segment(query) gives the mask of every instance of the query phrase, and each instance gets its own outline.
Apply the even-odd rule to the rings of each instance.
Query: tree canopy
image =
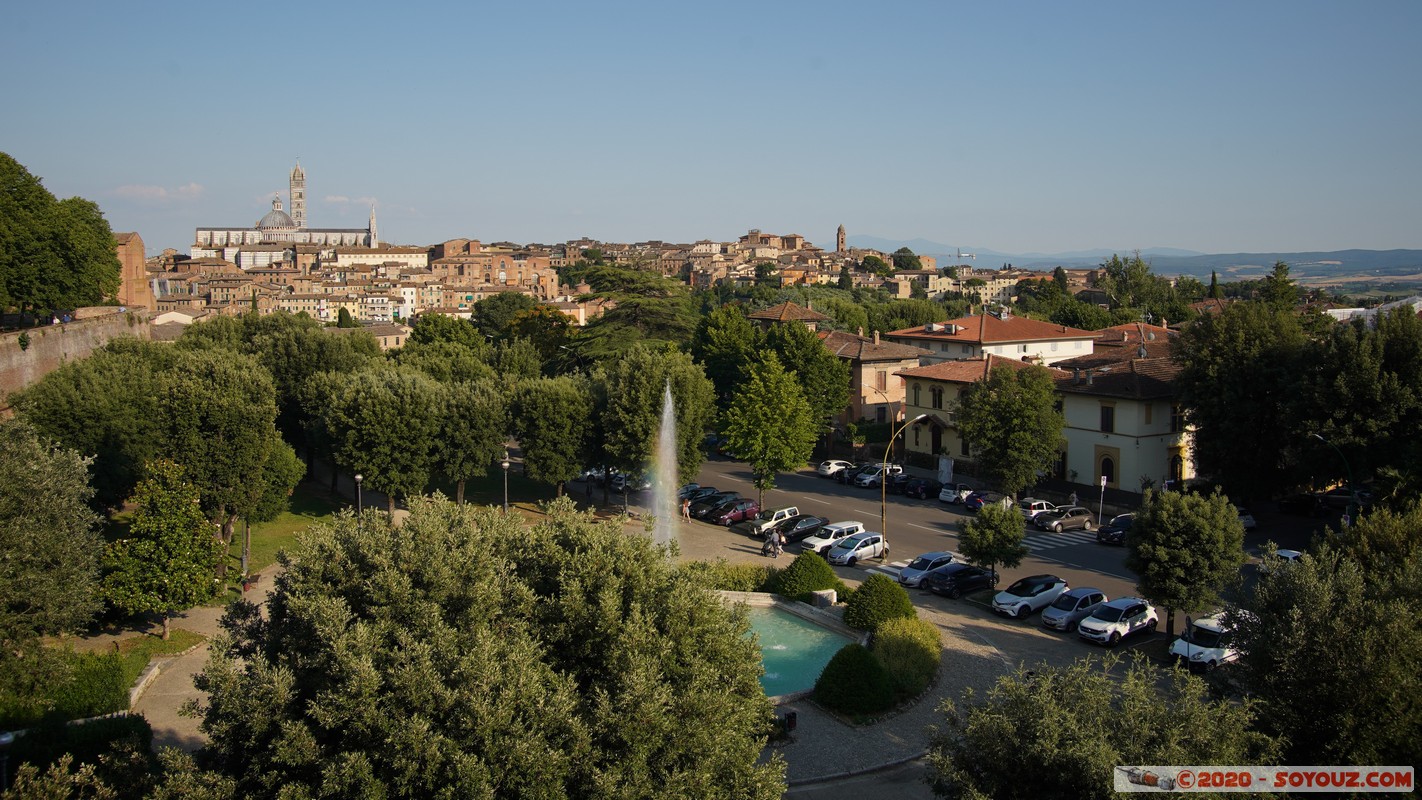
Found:
[[[1222,589],[1238,578],[1238,570],[1245,560],[1243,548],[1244,530],[1236,509],[1225,496],[1217,493],[1207,496],[1190,493],[1147,491],[1127,538],[1127,565],[1137,576],[1137,587],[1145,598],[1168,610],[1166,633],[1174,633],[1174,611],[1194,612],[1217,606]]]
[[[28,170],[8,154],[0,153],[0,309],[15,308],[21,311],[58,310],[98,304],[117,293],[122,278],[113,233],[96,204],[78,197],[58,200]]]
[[[1023,543],[1025,536],[1025,521],[1021,511],[1016,505],[986,504],[973,516],[963,522],[959,545],[960,553],[972,563],[986,566],[995,573],[999,565],[1010,569],[1018,566],[1029,552]]]
[[[759,761],[773,712],[757,680],[761,667],[744,615],[725,606],[644,537],[625,535],[620,524],[599,525],[561,500],[549,506],[549,517],[531,527],[493,510],[417,498],[400,529],[344,515],[315,527],[285,564],[287,573],[263,611],[242,601],[224,619],[231,640],[216,648],[197,685],[209,695],[200,708],[216,770],[236,782],[238,796],[522,797],[635,797],[778,798],[784,791],[782,760]]]
[[[774,489],[776,474],[802,468],[810,457],[821,426],[815,412],[791,373],[787,373],[774,353],[767,353],[761,362],[753,366],[749,378],[738,386],[730,407],[726,413],[724,430],[729,450],[749,464],[761,503],[766,489]]]
[[[1038,474],[1049,467],[1057,455],[1065,423],[1061,412],[1057,410],[1053,382],[1047,370],[1037,366],[1015,367],[1000,365],[993,368],[986,379],[973,383],[963,393],[957,408],[959,428],[983,474],[1006,494],[1013,495],[1037,481]]]

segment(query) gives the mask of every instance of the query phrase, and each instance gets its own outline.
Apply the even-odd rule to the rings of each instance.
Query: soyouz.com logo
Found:
[[[1113,771],[1114,790],[1120,792],[1314,792],[1335,792],[1410,793],[1414,791],[1414,771],[1412,766],[1371,766],[1353,767],[1319,766],[1117,766]]]

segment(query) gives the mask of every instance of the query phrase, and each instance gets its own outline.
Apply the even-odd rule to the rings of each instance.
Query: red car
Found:
[[[728,526],[740,521],[754,519],[759,513],[760,509],[756,500],[742,499],[727,503],[711,511],[705,518],[709,523]]]

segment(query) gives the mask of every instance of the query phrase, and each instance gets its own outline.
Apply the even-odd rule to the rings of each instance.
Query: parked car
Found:
[[[935,551],[920,555],[899,571],[898,582],[905,587],[915,587],[919,586],[924,575],[937,568],[953,562],[956,558],[953,553],[945,551]]]
[[[630,475],[623,473],[615,473],[611,479],[610,488],[613,492],[620,493],[627,491],[643,491],[651,488],[651,479],[643,475]]]
[[[821,462],[818,466],[816,472],[823,477],[833,477],[840,472],[849,469],[853,468],[854,465],[848,461],[837,459],[829,459]]]
[[[925,500],[931,497],[938,497],[943,487],[939,481],[927,478],[912,478],[903,486],[902,493],[906,496]]]
[[[1153,606],[1139,598],[1128,597],[1114,600],[1097,607],[1090,616],[1080,621],[1077,628],[1078,636],[1089,641],[1114,646],[1127,636],[1142,631],[1152,634],[1158,625],[1158,616]]]
[[[1298,562],[1305,553],[1293,549],[1279,548],[1274,551],[1272,556],[1266,554],[1257,565],[1257,570],[1260,575],[1269,575],[1275,568],[1286,568]]]
[[[831,549],[826,557],[829,563],[837,565],[854,566],[858,561],[870,558],[883,559],[889,553],[889,546],[884,536],[878,532],[866,532],[840,539]]]
[[[918,479],[906,472],[900,472],[889,477],[885,483],[884,489],[887,494],[904,494],[905,488],[913,481]]]
[[[1089,509],[1079,506],[1070,506],[1050,512],[1039,514],[1034,521],[1035,525],[1040,529],[1058,532],[1071,529],[1083,529],[1089,531],[1094,527],[1093,519],[1094,515]]]
[[[1238,516],[1240,522],[1246,531],[1254,530],[1257,526],[1257,523],[1251,512],[1245,507],[1235,506]]]
[[[1194,620],[1172,644],[1169,653],[1176,660],[1185,662],[1186,666],[1193,671],[1207,671],[1239,660],[1240,652],[1232,645],[1233,631],[1226,626],[1223,614],[1216,614]]]
[[[783,521],[777,525],[777,529],[781,535],[785,543],[790,543],[800,541],[819,532],[828,522],[827,518],[814,515],[801,515]]]
[[[693,503],[689,510],[693,517],[699,519],[705,519],[710,512],[722,505],[732,501],[741,499],[740,493],[733,491],[724,491],[707,496]]]
[[[822,555],[827,555],[828,551],[839,541],[846,537],[866,531],[864,524],[858,521],[842,521],[825,525],[821,530],[809,536],[802,540],[802,550],[812,551]]]
[[[973,491],[968,485],[961,483],[944,485],[940,490],[938,498],[941,502],[952,504],[962,504]]]
[[[1041,619],[1044,627],[1067,632],[1073,631],[1081,620],[1090,615],[1098,606],[1110,600],[1102,590],[1094,588],[1077,588],[1061,594],[1050,606],[1043,610]]]
[[[720,490],[715,487],[706,486],[695,489],[683,498],[689,501],[693,506],[697,503],[713,495],[720,493]]]
[[[964,501],[963,504],[966,510],[977,512],[985,505],[1001,503],[1008,498],[1001,493],[988,490],[973,491]]]
[[[1097,531],[1096,538],[1098,543],[1118,545],[1124,545],[1127,536],[1134,520],[1134,513],[1126,513],[1118,515],[1105,525],[1100,527]]]
[[[876,465],[869,463],[860,463],[848,468],[841,470],[834,475],[834,478],[841,483],[849,485],[861,474]]]
[[[726,503],[711,512],[706,516],[706,520],[714,524],[723,525],[728,527],[735,523],[754,518],[759,511],[759,506],[755,500],[747,499],[741,499]]]
[[[800,515],[800,511],[796,505],[777,509],[768,509],[759,512],[755,519],[751,521],[752,527],[751,536],[762,537],[766,536],[770,530],[786,520]]]
[[[597,483],[602,483],[606,478],[606,470],[601,467],[590,467],[582,470],[578,478],[579,480]]]
[[[998,581],[996,573],[981,567],[958,562],[954,562],[931,571],[922,578],[919,586],[934,593],[955,599],[968,592],[995,587]]]
[[[879,488],[885,477],[896,475],[902,472],[902,467],[895,464],[873,464],[856,476],[853,485],[868,488]]]
[[[1046,512],[1052,512],[1058,509],[1058,505],[1049,501],[1030,497],[1019,500],[1018,505],[1025,519],[1030,522],[1034,520],[1037,515]]]
[[[684,485],[678,489],[678,499],[686,499],[701,489],[701,486],[697,483],[692,482]]]
[[[1328,509],[1317,495],[1310,493],[1297,493],[1285,497],[1277,501],[1277,506],[1280,512],[1285,514],[1309,516],[1323,516]]]
[[[1329,490],[1318,496],[1320,501],[1326,508],[1338,511],[1344,511],[1353,500],[1354,491],[1350,491],[1349,487],[1341,486]],[[1373,495],[1369,490],[1356,488],[1357,504],[1365,508],[1371,506]]]
[[[1066,581],[1054,575],[1042,574],[1020,579],[994,597],[992,604],[993,610],[999,613],[1021,619],[1033,612],[1042,610],[1071,588]]]

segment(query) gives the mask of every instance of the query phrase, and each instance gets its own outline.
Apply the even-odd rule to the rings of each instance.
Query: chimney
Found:
[[[1168,320],[1162,316],[1161,323],[1160,327],[1164,328],[1168,328]]]
[[[873,344],[877,347],[880,343],[880,335],[879,331],[875,330],[873,336]]]
[[[858,336],[862,338],[864,335],[864,330],[862,326],[859,326],[857,330],[858,332]]]
[[[1073,384],[1079,384],[1081,380],[1080,368],[1073,368]]]
[[[1094,372],[1089,368],[1086,372],[1086,382],[1088,386],[1093,384],[1094,378]]]

